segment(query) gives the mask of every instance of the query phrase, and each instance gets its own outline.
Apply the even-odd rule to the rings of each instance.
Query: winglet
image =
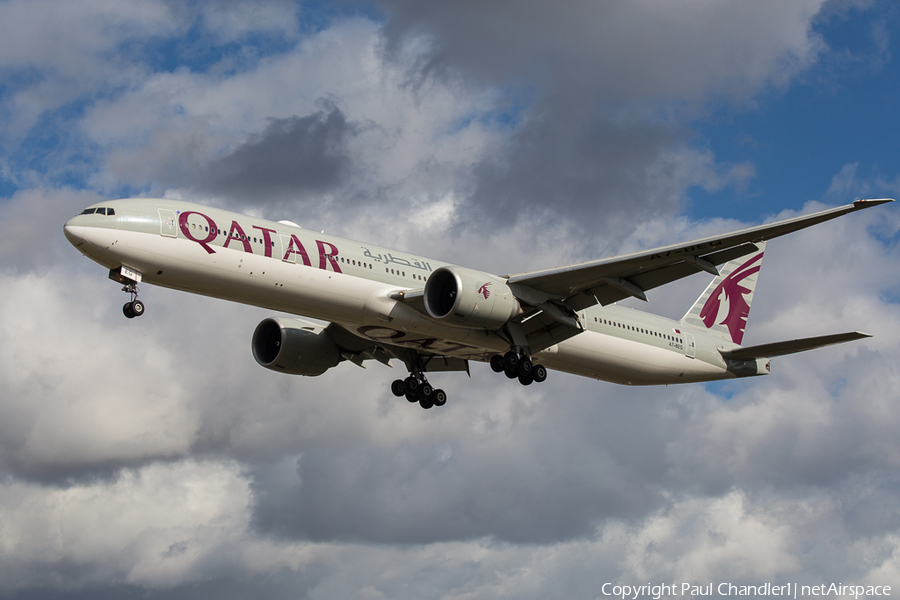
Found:
[[[853,202],[854,207],[860,208],[860,209],[887,203],[896,201],[894,199],[888,198],[883,198],[879,199],[858,199]]]

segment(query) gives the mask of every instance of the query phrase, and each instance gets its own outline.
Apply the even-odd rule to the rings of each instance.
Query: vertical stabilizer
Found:
[[[759,271],[761,267],[766,242],[753,242],[759,250],[727,263],[720,269],[720,273],[709,285],[681,320],[683,324],[706,330],[713,334],[738,344],[742,342]]]

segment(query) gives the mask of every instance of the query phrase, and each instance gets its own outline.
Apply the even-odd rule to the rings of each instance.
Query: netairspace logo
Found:
[[[654,584],[648,583],[640,586],[605,583],[601,589],[602,596],[621,598],[623,600],[635,600],[648,597],[657,600],[667,597],[751,596],[766,596],[792,598],[825,596],[861,598],[891,596],[891,587],[878,585],[846,585],[839,583],[812,585],[801,585],[794,583],[778,584],[766,583],[758,585],[740,585],[726,582],[717,584],[712,583],[699,585],[691,583]]]

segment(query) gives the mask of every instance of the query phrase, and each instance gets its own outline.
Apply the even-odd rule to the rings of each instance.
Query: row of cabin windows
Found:
[[[405,271],[403,271],[392,269],[386,267],[385,272],[393,275],[397,275],[401,276],[406,277]],[[413,272],[410,276],[414,279],[420,281],[425,281],[426,278]]]
[[[363,263],[362,261],[357,261],[353,259],[345,259],[345,257],[340,257],[341,264],[343,263],[354,266],[358,266],[363,268],[367,268],[371,270],[373,268],[371,264],[367,263]]]
[[[371,264],[351,259],[345,259],[345,257],[340,257],[341,263],[367,268],[371,270],[373,268]],[[232,237],[236,239],[246,240],[251,240],[255,243],[263,243],[263,240],[259,240],[255,237],[246,236],[241,234],[234,234]],[[394,275],[399,275],[405,277],[406,273],[399,270],[391,269],[386,267],[385,272]],[[192,228],[208,232],[210,227],[195,224],[191,224]],[[411,278],[421,281],[425,281],[425,277],[415,274],[411,274]],[[223,230],[216,229],[218,235],[229,235]],[[330,255],[327,257],[331,260],[337,260],[337,258]],[[273,248],[274,246],[274,241],[270,241]]]
[[[242,234],[233,233],[230,237],[235,239],[251,241],[254,243],[265,243],[264,240]],[[193,223],[189,225],[193,229],[206,232],[209,232],[209,227]],[[216,235],[221,235],[230,236],[227,231],[220,229],[215,229]],[[270,241],[270,244],[273,248],[275,245],[274,241]]]
[[[94,214],[98,214],[102,215],[111,216],[115,215],[115,210],[112,208],[107,208],[88,208],[81,212],[80,215]]]
[[[594,317],[594,321],[602,324],[626,329],[632,331],[672,341],[680,341],[673,336],[656,332],[633,326],[607,320],[602,318]]]

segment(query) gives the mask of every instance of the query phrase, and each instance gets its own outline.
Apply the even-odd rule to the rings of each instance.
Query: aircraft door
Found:
[[[160,219],[161,235],[167,237],[177,237],[177,220],[174,210],[164,209],[158,209]]]
[[[684,333],[685,339],[685,352],[687,357],[694,358],[696,350],[695,344],[695,340],[693,334],[688,333]]]

